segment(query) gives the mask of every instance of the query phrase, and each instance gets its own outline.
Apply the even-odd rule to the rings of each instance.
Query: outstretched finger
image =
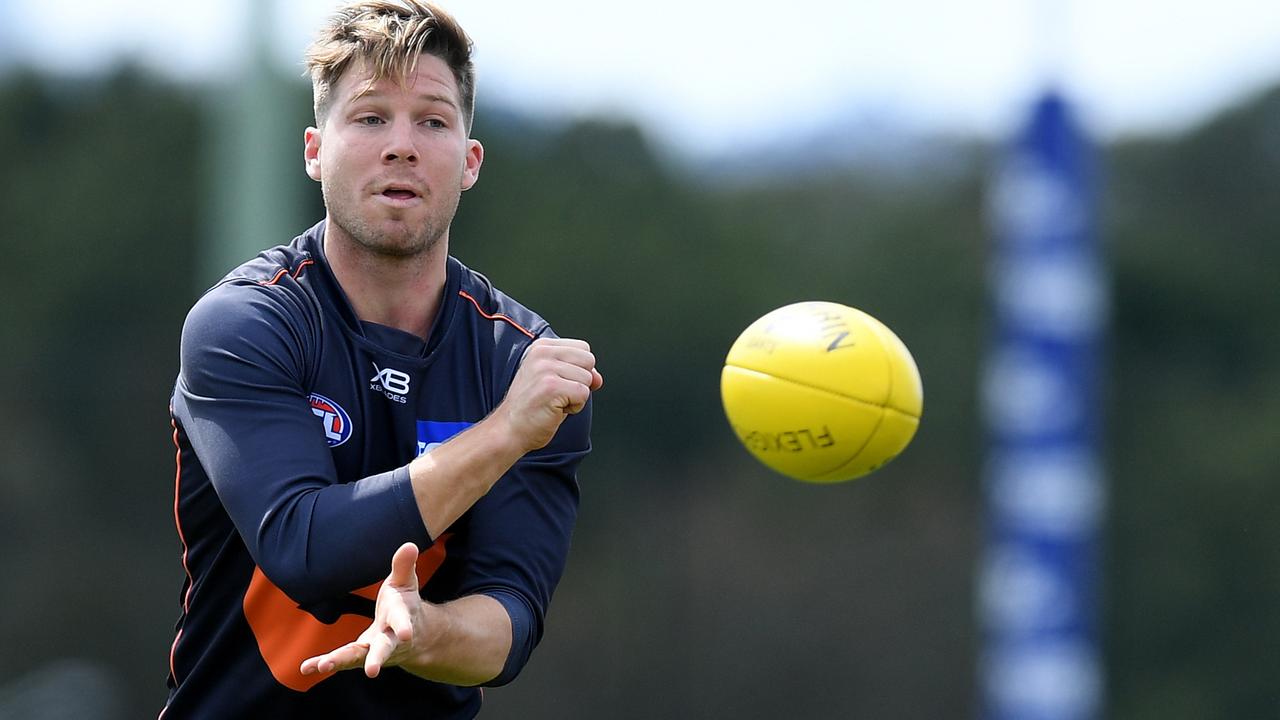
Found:
[[[418,582],[415,568],[419,553],[417,546],[411,542],[407,542],[398,548],[392,557],[391,572],[387,579],[387,583],[393,587],[400,589],[410,589],[414,591],[418,591]]]
[[[329,673],[359,667],[364,661],[369,649],[367,644],[360,642],[353,642],[322,655],[312,657],[303,661],[300,667],[300,672],[304,675],[316,673]]]
[[[378,634],[372,639],[368,652],[364,658],[364,668],[366,675],[370,678],[376,678],[379,674],[381,669],[396,648],[399,642],[394,633],[387,629]]]

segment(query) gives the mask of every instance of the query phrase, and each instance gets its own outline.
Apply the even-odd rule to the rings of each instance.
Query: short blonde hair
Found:
[[[475,82],[471,40],[452,16],[432,4],[418,0],[359,0],[345,4],[333,15],[307,50],[305,60],[313,84],[313,99],[317,125],[321,126],[332,102],[332,90],[343,74],[358,60],[365,59],[373,73],[365,92],[380,80],[387,78],[403,79],[414,71],[419,57],[425,53],[441,58],[452,71],[458,87],[465,129],[469,134],[474,113]]]

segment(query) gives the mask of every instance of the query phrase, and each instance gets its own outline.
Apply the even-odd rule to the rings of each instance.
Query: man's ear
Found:
[[[478,179],[479,172],[483,161],[484,151],[483,147],[479,141],[468,138],[462,178],[462,190],[467,190],[474,186]]]
[[[307,176],[316,181],[320,181],[322,177],[320,159],[319,155],[321,142],[320,131],[314,127],[308,127],[304,134],[304,165]]]

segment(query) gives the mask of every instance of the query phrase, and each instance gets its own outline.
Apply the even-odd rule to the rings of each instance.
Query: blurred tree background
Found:
[[[981,434],[976,389],[986,331],[984,191],[996,150],[976,140],[937,141],[898,163],[802,163],[804,148],[773,168],[761,160],[746,174],[670,163],[634,126],[602,119],[557,125],[482,106],[474,133],[488,149],[481,183],[465,196],[453,233],[453,253],[547,317],[561,334],[590,338],[609,383],[596,399],[595,451],[582,468],[583,509],[568,572],[557,594],[545,639],[520,681],[487,694],[486,718],[944,718],[972,716],[976,703],[974,576],[982,537]],[[150,717],[159,711],[182,574],[172,517],[173,449],[167,412],[182,319],[199,292],[197,264],[209,219],[212,90],[169,84],[129,68],[91,81],[13,71],[0,77],[0,373],[0,567],[0,647],[0,709],[20,707],[42,670],[70,661],[112,690],[90,717]],[[1280,346],[1275,330],[1280,313],[1280,91],[1253,99],[1180,136],[1122,139],[1106,145],[1103,231],[1114,281],[1108,404],[1110,498],[1104,605],[1109,717],[1138,720],[1277,717],[1280,713]],[[718,370],[728,345],[751,320],[775,306],[809,298],[863,307],[894,329],[914,352],[925,383],[925,417],[914,444],[887,468],[854,484],[813,488],[772,476],[737,447],[718,406]],[[295,180],[315,219],[323,211],[299,161]],[[306,119],[307,87],[280,108]],[[289,238],[254,239],[263,248]]]

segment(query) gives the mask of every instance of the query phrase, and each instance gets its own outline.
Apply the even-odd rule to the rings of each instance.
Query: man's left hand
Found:
[[[427,604],[420,598],[415,566],[420,552],[414,543],[404,543],[393,555],[390,573],[379,589],[376,602],[375,616],[371,624],[356,640],[322,655],[307,659],[301,665],[301,674],[329,673],[363,666],[366,675],[371,678],[377,677],[382,668],[400,665],[413,656],[415,638],[426,632],[427,617]]]

